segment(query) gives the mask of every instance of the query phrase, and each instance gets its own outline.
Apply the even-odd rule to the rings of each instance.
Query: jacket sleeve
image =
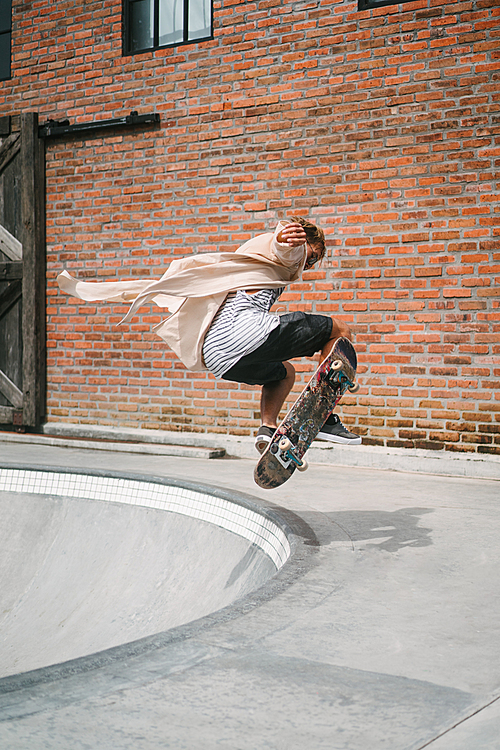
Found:
[[[289,222],[281,221],[278,224],[274,233],[271,245],[271,254],[280,264],[288,268],[298,268],[305,262],[306,256],[306,245],[304,244],[294,247],[289,246],[287,243],[282,243],[278,242],[277,237],[279,233]]]

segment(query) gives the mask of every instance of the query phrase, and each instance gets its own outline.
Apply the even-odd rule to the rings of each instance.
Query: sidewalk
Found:
[[[295,514],[307,525],[302,556],[286,565],[277,578],[231,612],[176,629],[175,637],[150,654],[135,656],[30,686],[0,696],[0,746],[13,750],[155,750],[162,748],[194,750],[386,750],[500,750],[500,614],[499,585],[500,482],[493,480],[315,465],[303,474],[296,474],[284,487],[267,493],[256,486],[252,480],[253,462],[247,459],[210,459],[125,453],[0,442],[0,462],[38,467],[82,468],[193,480],[242,492],[286,515]]]

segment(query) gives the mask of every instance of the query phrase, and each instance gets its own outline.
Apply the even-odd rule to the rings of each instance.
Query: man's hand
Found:
[[[276,238],[280,244],[287,244],[291,247],[296,247],[306,243],[306,234],[304,229],[301,224],[293,222],[287,225],[278,234]]]

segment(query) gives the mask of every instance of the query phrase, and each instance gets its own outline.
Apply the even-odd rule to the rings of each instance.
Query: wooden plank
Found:
[[[21,139],[19,133],[13,133],[7,137],[0,147],[0,174],[10,162],[17,154],[20,150],[21,146]]]
[[[23,393],[10,379],[1,369],[0,371],[0,391],[12,404],[17,409],[23,408]]]
[[[0,406],[0,424],[13,424],[14,415],[15,409],[11,407]]]
[[[45,374],[46,370],[45,307],[45,160],[44,141],[38,137],[38,114],[31,112],[21,114],[21,149],[20,153],[22,234],[20,238],[23,246],[23,285],[22,289],[23,305],[22,337],[23,343],[23,425],[36,427],[43,419],[45,408]]]
[[[23,275],[23,263],[19,262],[0,262],[0,281],[9,281],[18,279],[22,279]]]
[[[19,163],[20,142],[19,126],[12,136],[12,118],[6,117],[1,122],[0,154],[1,158],[0,191],[0,207],[2,226],[0,230],[0,369],[10,382],[14,384],[14,390],[7,381],[7,391],[20,406],[23,399],[19,397],[22,387],[22,305],[20,301],[22,286],[22,246],[17,238],[21,232]],[[22,424],[22,408],[11,408],[10,399],[2,394],[0,398],[0,424]]]
[[[22,280],[16,280],[8,284],[7,288],[0,294],[0,319],[5,316],[10,309],[15,305],[22,296]]]
[[[11,131],[11,117],[9,115],[0,117],[0,136],[8,136]]]
[[[22,295],[22,284],[21,280],[17,280],[10,283],[0,296],[0,319],[15,305]]]
[[[4,227],[0,223],[0,251],[12,261],[22,261],[22,244]]]

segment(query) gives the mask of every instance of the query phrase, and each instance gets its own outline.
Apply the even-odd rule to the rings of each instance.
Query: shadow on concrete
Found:
[[[424,547],[432,544],[431,535],[432,529],[424,526],[420,526],[421,516],[432,513],[432,509],[424,508],[404,508],[393,512],[379,511],[342,511],[322,514],[325,522],[327,518],[330,523],[312,524],[322,530],[318,535],[321,546],[326,546],[330,543],[349,540],[353,548],[361,546],[368,548],[375,548],[393,553],[408,547]]]

